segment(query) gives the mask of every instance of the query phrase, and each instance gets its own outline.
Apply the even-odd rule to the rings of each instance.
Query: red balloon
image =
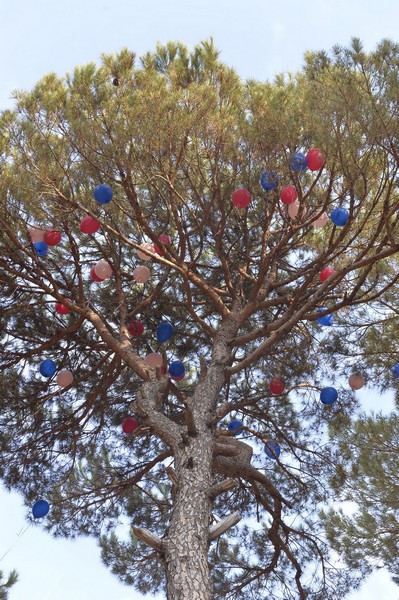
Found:
[[[284,389],[284,385],[282,379],[278,377],[273,377],[275,378],[272,378],[269,384],[269,388],[272,393],[273,394],[278,395],[283,393]]]
[[[131,417],[126,417],[122,422],[122,429],[124,433],[128,434],[132,434],[138,428],[139,424],[137,420],[135,418]]]
[[[321,283],[322,283],[327,280],[330,276],[334,275],[336,272],[333,268],[329,267],[325,267],[320,273],[319,278]]]
[[[99,277],[98,276],[95,271],[95,266],[93,266],[90,271],[90,276],[92,281],[95,282],[101,282],[105,280]]]
[[[138,337],[142,335],[144,331],[144,326],[142,322],[138,321],[134,321],[130,323],[129,322],[128,329],[129,333],[134,337]]]
[[[71,311],[71,310],[61,303],[56,303],[55,306],[55,310],[58,314],[65,315],[70,313]]]
[[[298,198],[298,194],[296,188],[293,186],[286,186],[281,189],[280,194],[280,198],[283,203],[287,205],[293,204],[297,199]]]
[[[313,148],[309,150],[306,156],[307,164],[308,168],[312,171],[316,171],[320,170],[323,166],[325,162],[325,157],[321,151],[317,148]]]
[[[98,231],[98,230],[101,226],[101,223],[99,222],[91,216],[87,215],[88,216],[83,217],[80,224],[80,231],[83,233],[92,234]]]
[[[54,230],[49,230],[51,231],[46,231],[46,232],[43,237],[43,241],[49,246],[56,246],[61,240],[62,235],[61,232]]]
[[[169,245],[171,244],[171,240],[168,235],[164,234],[161,234],[158,239],[165,245]],[[155,252],[161,256],[163,256],[163,252],[162,248],[155,243],[154,246],[154,248]]]
[[[240,189],[235,190],[232,195],[232,201],[236,208],[245,208],[249,206],[251,200],[251,196],[248,190],[247,190],[243,188],[238,188]]]

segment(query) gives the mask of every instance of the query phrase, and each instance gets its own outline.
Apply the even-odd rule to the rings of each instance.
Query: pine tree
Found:
[[[4,572],[0,571],[0,600],[8,600],[9,596],[9,591],[12,586],[17,582],[18,578],[17,572],[14,570],[12,570],[9,575],[7,581],[3,582],[2,583],[3,577],[3,573]]]
[[[356,366],[356,356],[343,359],[345,342],[356,345],[356,331],[380,308],[398,279],[395,256],[398,250],[398,46],[386,41],[368,56],[355,39],[351,48],[309,55],[302,73],[277,77],[274,83],[242,82],[232,69],[222,64],[211,40],[189,51],[179,42],[161,46],[138,61],[130,50],[102,58],[102,65],[84,65],[62,79],[50,73],[30,92],[18,92],[16,109],[2,114],[0,140],[0,241],[1,297],[0,446],[3,457],[0,474],[6,485],[23,493],[29,506],[42,497],[52,506],[43,523],[55,536],[92,535],[100,540],[104,562],[126,583],[145,593],[165,589],[168,600],[279,598],[341,598],[363,577],[363,569],[333,567],[318,511],[330,497],[339,454],[325,433],[346,428],[357,403],[353,392],[335,383],[339,372]],[[318,320],[335,318],[332,336]],[[327,405],[319,401],[320,389],[328,387]],[[339,387],[338,401],[330,396]]]

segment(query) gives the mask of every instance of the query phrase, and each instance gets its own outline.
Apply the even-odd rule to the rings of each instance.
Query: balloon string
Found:
[[[9,552],[15,547],[19,540],[22,536],[28,529],[31,526],[32,522],[30,522],[27,526],[22,528],[19,533],[16,534],[18,538],[8,549],[0,558],[0,561],[2,561]]]

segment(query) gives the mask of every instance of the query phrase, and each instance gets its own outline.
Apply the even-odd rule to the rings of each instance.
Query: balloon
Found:
[[[167,322],[161,322],[157,328],[157,339],[159,343],[162,343],[172,338],[174,334],[174,330],[171,324]]]
[[[53,376],[56,371],[57,367],[56,363],[52,360],[50,359],[46,359],[41,363],[40,368],[40,374],[43,376],[48,378]]]
[[[90,271],[90,276],[92,281],[97,282],[101,282],[105,280],[101,278],[96,274],[95,267],[95,265],[94,267],[93,265]]]
[[[100,204],[105,204],[109,203],[112,199],[113,195],[112,190],[108,185],[104,184],[100,184],[94,189],[93,194],[96,201]]]
[[[290,161],[290,167],[292,171],[297,172],[302,172],[306,170],[307,166],[307,160],[304,154],[298,152],[291,156]]]
[[[159,353],[150,353],[145,357],[144,361],[147,366],[151,368],[155,368],[164,366],[163,365],[163,358],[161,354]]]
[[[148,250],[153,253],[154,253],[154,245],[150,243],[146,243],[141,246],[142,250],[138,249],[137,252],[138,257],[142,260],[152,260],[152,259],[149,255],[142,251],[143,250]]]
[[[243,188],[239,188],[233,192],[231,199],[235,207],[241,209],[241,208],[245,208],[249,206],[251,200],[251,196],[248,190],[247,190]]]
[[[183,378],[185,374],[185,368],[183,363],[179,361],[174,361],[170,363],[168,371],[169,374],[172,379],[179,380]]]
[[[348,383],[352,390],[358,390],[362,388],[365,384],[365,377],[360,373],[354,373],[348,378]]]
[[[319,278],[321,283],[322,283],[328,279],[330,277],[336,273],[336,272],[333,268],[329,267],[325,267],[320,273]]]
[[[61,240],[62,236],[61,232],[55,230],[52,230],[48,231],[44,234],[43,241],[49,246],[56,246]]]
[[[61,303],[56,303],[55,306],[55,310],[58,314],[65,315],[70,313],[71,311],[71,310]]]
[[[93,217],[89,215],[88,215],[84,217],[83,217],[80,223],[80,230],[82,233],[93,234],[98,231],[102,224]]]
[[[314,228],[321,228],[325,226],[328,221],[328,217],[327,213],[323,212],[316,220],[314,220],[312,224]]]
[[[347,222],[349,218],[349,213],[347,209],[339,207],[335,207],[332,211],[330,215],[330,218],[334,225],[343,227]]]
[[[41,242],[35,242],[34,245],[36,252],[36,253],[39,257],[44,256],[47,254],[48,250],[48,245],[43,241],[39,241]]]
[[[277,172],[272,170],[273,171],[265,171],[261,176],[260,180],[260,184],[263,189],[267,191],[270,191],[276,188],[278,183],[278,177]]]
[[[331,326],[333,323],[334,319],[332,314],[328,314],[318,318],[317,321],[318,324],[324,326]],[[319,308],[318,307],[317,312],[322,312],[326,310],[325,308]]]
[[[142,335],[144,331],[144,326],[142,322],[138,321],[132,321],[128,326],[128,330],[130,334],[134,337],[138,337]]]
[[[269,388],[273,395],[279,395],[283,393],[284,389],[284,385],[282,379],[278,377],[273,377],[275,378],[272,378],[269,384]]]
[[[272,440],[268,440],[264,446],[264,450],[267,456],[272,459],[276,460],[280,455],[281,451],[281,449],[278,443]]]
[[[41,518],[47,515],[49,511],[50,507],[48,502],[42,499],[35,502],[32,508],[32,513],[34,518]]]
[[[338,397],[338,393],[336,389],[333,387],[326,387],[321,390],[320,395],[320,399],[323,404],[327,405],[331,405],[336,401]]]
[[[286,186],[281,189],[280,194],[280,198],[283,203],[287,205],[291,205],[292,204],[297,200],[298,196],[297,189],[293,186]]]
[[[28,230],[29,234],[31,238],[32,242],[42,242],[44,238],[46,231],[39,228],[33,227],[29,227]]]
[[[158,239],[159,239],[160,242],[165,245],[169,245],[171,244],[171,240],[168,235],[164,234],[161,234]],[[161,256],[164,254],[162,248],[156,244],[154,244],[154,248],[155,252]]]
[[[74,380],[74,378],[72,372],[66,369],[63,369],[58,372],[56,379],[57,384],[61,386],[62,387],[66,387],[72,384]]]
[[[232,420],[228,425],[228,431],[232,433],[233,433],[233,435],[240,433],[243,428],[243,422],[239,420]]]
[[[396,363],[391,369],[391,371],[395,376],[399,378],[399,363]]]
[[[150,278],[151,274],[148,268],[144,266],[139,266],[134,269],[133,273],[133,277],[137,283],[143,283],[147,282]]]
[[[307,166],[312,171],[317,171],[321,169],[324,165],[325,161],[325,157],[321,151],[317,148],[313,148],[308,151],[306,156]]]
[[[126,417],[122,422],[122,429],[124,433],[128,434],[132,434],[138,428],[139,424],[137,420],[135,418],[131,417]]]
[[[100,260],[95,266],[94,271],[95,269],[95,274],[103,280],[107,279],[111,276],[112,272],[112,268],[108,262],[104,260]]]

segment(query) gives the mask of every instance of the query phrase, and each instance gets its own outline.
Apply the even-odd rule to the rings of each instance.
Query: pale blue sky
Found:
[[[347,45],[353,35],[362,39],[368,51],[385,36],[398,42],[399,4],[391,0],[315,0],[308,2],[301,0],[284,0],[277,2],[262,0],[95,0],[1,0],[0,5],[0,54],[2,58],[0,93],[0,109],[11,107],[11,91],[16,88],[29,89],[47,72],[54,71],[61,75],[72,70],[75,65],[98,60],[102,52],[114,52],[126,45],[139,55],[154,48],[157,41],[180,40],[191,46],[212,36],[221,52],[222,60],[235,68],[243,78],[272,79],[277,72],[300,69],[305,50],[329,49],[335,43]],[[36,527],[30,527],[20,538],[16,535],[25,527],[27,512],[18,496],[0,493],[0,557],[10,549],[6,556],[0,560],[0,570],[7,571],[14,567],[19,571],[21,580],[11,592],[10,600],[136,600],[142,596],[119,584],[101,563],[96,542],[86,539],[75,541],[54,540]],[[362,591],[350,596],[351,600],[399,600],[399,588],[393,585],[386,574],[380,572],[363,586]],[[361,397],[366,401],[367,393]]]

